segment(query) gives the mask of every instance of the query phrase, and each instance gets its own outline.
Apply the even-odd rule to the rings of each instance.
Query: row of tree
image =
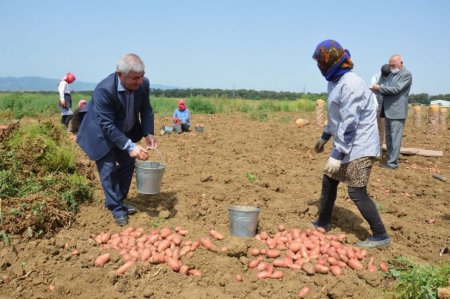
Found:
[[[207,97],[233,99],[244,99],[261,100],[265,99],[280,100],[294,100],[303,99],[316,100],[321,98],[326,99],[328,94],[324,93],[311,93],[289,92],[280,91],[280,92],[263,90],[259,91],[248,89],[239,89],[235,90],[223,89],[202,89],[199,88],[195,89],[152,89],[151,95],[158,97],[183,98],[202,97]],[[450,101],[450,94],[430,95],[426,93],[422,93],[418,94],[412,94],[408,97],[411,103],[415,103],[428,105],[433,100],[445,100]]]
[[[158,97],[183,98],[202,97],[213,98],[236,99],[244,99],[261,100],[265,99],[280,100],[297,100],[301,98],[304,99],[316,100],[320,98],[326,99],[326,93],[304,93],[280,91],[280,92],[264,90],[260,91],[249,89],[239,89],[235,90],[223,89],[203,89],[197,88],[199,89],[152,89],[151,94]]]

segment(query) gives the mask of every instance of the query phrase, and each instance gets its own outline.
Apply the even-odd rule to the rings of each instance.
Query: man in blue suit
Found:
[[[135,159],[145,160],[149,158],[147,149],[156,149],[158,143],[154,137],[154,117],[149,97],[150,91],[150,82],[144,75],[145,66],[140,57],[134,54],[126,54],[118,60],[116,72],[111,74],[97,85],[94,91],[89,108],[81,124],[77,137],[77,142],[89,157],[96,162],[102,187],[105,195],[105,205],[112,213],[116,224],[121,226],[128,224],[128,215],[136,212],[136,208],[122,203],[128,194],[135,166]],[[146,149],[137,144],[144,136],[147,145]]]
[[[381,117],[385,117],[386,144],[387,150],[387,163],[380,166],[387,169],[397,169],[399,166],[398,161],[400,153],[404,127],[408,112],[408,98],[412,82],[412,74],[404,66],[402,57],[397,54],[390,56],[389,62],[390,70],[391,71],[385,83],[372,85],[371,89],[376,93],[382,95],[383,100],[382,104]]]

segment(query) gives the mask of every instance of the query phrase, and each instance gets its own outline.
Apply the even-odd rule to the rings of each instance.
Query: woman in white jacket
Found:
[[[331,217],[337,193],[338,183],[343,182],[348,185],[348,194],[357,207],[364,218],[369,224],[373,234],[366,240],[356,244],[362,247],[376,247],[389,246],[391,241],[373,201],[368,195],[367,186],[372,167],[376,158],[380,153],[378,130],[376,117],[377,109],[377,102],[375,96],[362,79],[352,72],[353,63],[350,59],[350,53],[334,40],[325,40],[317,46],[313,56],[322,74],[328,82],[328,98],[327,102],[328,114],[328,123],[324,130],[320,139],[316,142],[315,151],[322,152],[327,141],[333,136],[333,149],[327,161],[324,171],[320,204],[319,219],[312,223],[317,227],[322,227],[329,231],[331,224]]]

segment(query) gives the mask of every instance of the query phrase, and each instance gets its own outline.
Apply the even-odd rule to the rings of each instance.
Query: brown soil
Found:
[[[314,114],[275,114],[266,122],[252,120],[245,114],[195,115],[193,122],[205,124],[205,131],[158,136],[160,149],[168,165],[164,176],[160,195],[143,195],[136,192],[135,181],[128,200],[139,208],[139,212],[131,217],[128,226],[141,227],[148,231],[154,228],[182,226],[189,230],[187,239],[196,240],[205,235],[213,227],[225,234],[225,240],[214,242],[219,246],[229,246],[229,254],[219,254],[200,248],[185,262],[203,271],[203,277],[184,276],[174,272],[165,265],[139,266],[125,275],[117,277],[113,272],[122,263],[116,259],[101,268],[92,265],[100,250],[89,237],[104,231],[119,232],[124,229],[115,225],[109,211],[103,207],[102,191],[97,181],[96,199],[92,204],[83,206],[72,224],[50,239],[27,241],[11,237],[12,246],[0,245],[0,274],[12,280],[8,284],[0,282],[0,298],[257,298],[297,298],[298,291],[305,286],[313,288],[308,298],[381,298],[388,285],[381,272],[371,273],[346,269],[343,276],[321,275],[308,276],[302,271],[283,270],[284,279],[256,280],[255,271],[247,269],[246,265],[250,258],[246,253],[249,247],[258,246],[258,240],[230,237],[227,207],[232,204],[256,206],[261,208],[258,231],[276,232],[278,224],[283,223],[288,228],[308,228],[317,215],[323,167],[330,147],[323,154],[315,154],[311,148],[322,129],[314,124]],[[449,185],[432,177],[432,171],[450,179],[450,143],[448,130],[437,135],[428,134],[427,127],[414,128],[408,119],[403,146],[445,151],[444,157],[434,158],[415,156],[402,156],[400,169],[393,171],[374,166],[368,188],[372,197],[380,206],[382,218],[393,240],[392,246],[387,249],[369,250],[369,254],[378,260],[387,262],[394,257],[403,256],[420,263],[437,264],[450,263],[450,253],[439,254],[442,247],[450,245],[450,228]],[[369,236],[368,226],[347,195],[345,185],[340,185],[333,220],[332,234],[347,233],[347,243],[352,244]],[[310,119],[311,124],[300,128],[295,126],[294,120],[300,116]],[[156,121],[156,128],[170,123],[170,118],[159,117]],[[242,272],[243,282],[236,281],[233,276]],[[151,160],[161,160],[158,154],[152,153]],[[70,254],[75,248],[81,252],[77,257]],[[256,178],[252,183],[246,173],[252,173]]]

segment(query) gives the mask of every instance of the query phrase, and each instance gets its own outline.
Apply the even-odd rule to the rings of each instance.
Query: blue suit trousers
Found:
[[[111,211],[114,217],[122,217],[127,215],[127,209],[123,203],[123,200],[127,197],[132,179],[135,165],[135,159],[129,156],[128,152],[118,149],[117,147],[113,147],[106,156],[96,161],[96,163],[102,187],[105,197],[105,207]]]

